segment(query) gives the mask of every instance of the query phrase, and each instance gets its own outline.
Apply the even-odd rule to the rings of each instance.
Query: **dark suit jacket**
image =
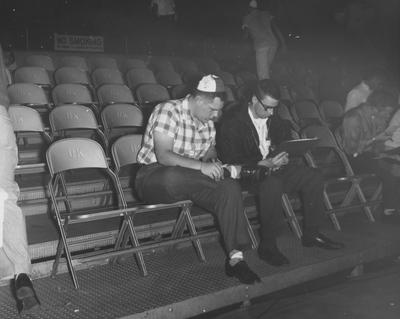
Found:
[[[262,155],[259,149],[259,139],[258,134],[254,126],[248,113],[247,106],[235,110],[224,116],[219,124],[217,131],[216,145],[219,159],[224,163],[238,165],[242,165],[248,167],[255,167],[260,160],[262,160]],[[274,114],[268,121],[269,130],[268,134],[271,141],[271,146],[275,146],[286,140],[291,140],[290,129],[290,123]]]

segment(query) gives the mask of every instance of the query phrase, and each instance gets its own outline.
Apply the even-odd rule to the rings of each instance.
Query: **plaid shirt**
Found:
[[[193,117],[190,113],[188,102],[187,96],[185,99],[169,101],[157,105],[151,115],[147,126],[142,145],[137,158],[138,162],[142,164],[151,164],[157,162],[157,160],[154,149],[154,131],[165,134],[173,138],[173,147],[172,151],[177,154],[185,157],[198,160],[202,158],[211,146],[215,144],[215,136],[216,134],[214,124],[211,120],[206,123],[202,123]]]

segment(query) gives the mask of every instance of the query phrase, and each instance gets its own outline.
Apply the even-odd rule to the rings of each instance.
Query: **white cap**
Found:
[[[197,88],[198,91],[210,93],[216,93],[225,92],[224,84],[222,80],[222,79],[217,76],[213,75],[210,74],[203,77],[199,82]]]
[[[251,0],[249,4],[250,7],[253,8],[258,8],[258,5],[256,0]]]

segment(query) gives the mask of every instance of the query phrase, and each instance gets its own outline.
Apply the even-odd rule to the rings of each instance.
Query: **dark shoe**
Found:
[[[277,247],[272,249],[263,249],[259,247],[258,252],[260,259],[264,260],[264,261],[273,266],[281,266],[289,264],[290,262],[287,257],[282,254]]]
[[[245,261],[240,261],[233,266],[231,266],[228,259],[227,258],[225,265],[225,271],[227,276],[232,277],[236,277],[241,283],[246,284],[253,284],[261,281],[258,275],[255,273],[250,269]]]
[[[317,247],[329,250],[335,250],[344,248],[346,246],[342,243],[333,241],[324,235],[320,233],[316,234],[318,235],[313,236],[309,236],[305,235],[302,239],[302,243],[304,247]]]
[[[15,279],[15,293],[17,301],[17,306],[20,313],[22,312],[26,313],[27,312],[31,312],[35,311],[40,307],[40,303],[33,286],[32,282],[27,274],[22,273],[17,275]]]

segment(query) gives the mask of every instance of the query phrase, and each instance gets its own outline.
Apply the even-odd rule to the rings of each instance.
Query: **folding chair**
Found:
[[[362,189],[360,184],[368,178],[378,178],[372,174],[355,175],[345,154],[339,147],[332,133],[328,127],[319,125],[310,125],[302,130],[302,136],[306,138],[318,137],[319,140],[316,148],[306,154],[306,159],[309,165],[320,169],[325,177],[325,181],[323,195],[327,211],[336,229],[340,231],[341,227],[335,214],[353,210],[356,208],[362,208],[367,217],[371,222],[375,221],[371,208],[374,207],[380,203],[379,197],[381,190],[381,185],[378,186],[368,201]],[[339,200],[339,203],[334,204],[334,193],[329,191],[331,187],[333,189],[335,185],[344,185],[345,195],[343,199]],[[354,200],[358,200],[358,203],[353,204]]]
[[[220,66],[219,65],[214,59],[210,58],[200,58],[196,60],[197,64],[201,71],[205,73],[206,74],[218,74],[221,70]]]
[[[127,71],[131,69],[140,68],[147,68],[147,67],[144,61],[140,59],[136,58],[129,58],[131,59],[126,59],[123,63],[123,68],[126,72]]]
[[[319,108],[322,118],[330,127],[330,128],[334,129],[338,127],[342,122],[344,114],[344,108],[339,102],[330,100],[325,100],[320,103]]]
[[[37,85],[45,89],[49,89],[52,85],[48,73],[44,68],[40,67],[24,66],[26,67],[21,67],[17,68],[14,72],[14,83],[32,83]]]
[[[170,93],[172,99],[179,99],[183,98],[190,93],[191,93],[191,88],[189,85],[182,83],[184,84],[177,85],[171,88]]]
[[[56,106],[67,104],[77,104],[87,106],[91,108],[97,116],[99,113],[98,103],[93,100],[92,95],[88,87],[80,84],[68,83],[60,84],[54,87],[52,92],[53,100]]]
[[[297,139],[298,137],[298,133],[300,132],[300,128],[299,126],[294,120],[287,105],[281,101],[280,102],[277,109],[277,115],[281,118],[290,122],[292,129],[296,134]]]
[[[304,100],[297,101],[293,103],[291,108],[291,112],[296,123],[302,128],[313,124],[317,124],[321,125],[325,123],[321,117],[317,106],[314,101],[308,99]]]
[[[112,58],[113,57],[98,56],[90,59],[90,61],[91,69],[94,70],[99,68],[103,68],[110,69],[118,70],[118,65],[116,59]]]
[[[219,71],[217,74],[223,81],[226,87],[227,86],[228,86],[236,88],[237,86],[236,82],[233,75],[229,72],[223,71]]]
[[[171,90],[174,86],[183,84],[183,82],[179,74],[174,71],[163,70],[165,71],[161,71],[156,74],[156,78],[158,83]]]
[[[161,210],[165,210],[173,208],[177,208],[181,209],[180,213],[172,230],[170,241],[173,244],[182,241],[191,241],[200,260],[204,263],[205,259],[204,253],[191,215],[191,210],[192,202],[189,200],[184,200],[169,204],[152,204],[146,205],[140,202],[135,212],[130,215],[130,221],[133,225],[132,219],[138,214]],[[137,154],[140,148],[142,139],[142,135],[127,135],[119,138],[112,146],[112,156],[114,161],[116,174],[119,175],[120,169],[129,165],[137,165]],[[125,220],[121,228],[116,243],[116,249],[125,248],[126,240],[124,240],[125,232],[129,225],[129,220]],[[144,276],[147,272],[141,252],[141,250],[138,250],[137,258],[141,263],[141,269]],[[130,234],[133,247],[141,247],[134,230],[128,234]],[[189,236],[184,236],[185,227],[187,227],[189,232]],[[143,251],[147,246],[141,246]],[[126,201],[123,206],[127,206]],[[160,242],[157,246],[161,246]]]
[[[84,57],[78,56],[63,56],[58,59],[58,66],[63,67],[72,67],[77,68],[84,71],[88,71],[90,69],[89,68],[86,61]]]
[[[182,75],[185,73],[201,73],[196,63],[192,61],[187,59],[179,58],[174,61],[174,66],[176,71]]]
[[[55,71],[54,76],[56,84],[79,84],[91,87],[91,84],[86,71],[82,69],[75,67],[66,66],[60,68]]]
[[[104,84],[115,84],[124,85],[125,83],[123,77],[121,73],[118,69],[102,68],[96,68],[92,73],[92,81],[95,87],[97,88]]]
[[[250,72],[246,71],[243,71],[236,74],[235,79],[238,86],[249,85],[250,85],[253,83],[257,82],[257,76],[254,74]]]
[[[52,139],[50,135],[45,130],[40,114],[35,109],[24,106],[11,106],[8,111],[13,128],[16,136],[18,149],[18,158],[19,158],[15,173],[17,175],[21,174],[40,173],[45,171],[45,167],[44,158],[42,158],[45,149],[50,143]],[[31,139],[32,141],[38,137],[40,137],[40,143],[29,143]]]
[[[134,231],[129,214],[133,213],[137,208],[128,208],[124,207],[125,199],[119,179],[109,167],[107,161],[103,148],[95,141],[83,138],[69,138],[57,141],[50,145],[46,154],[47,163],[50,174],[50,179],[48,185],[48,190],[51,198],[52,208],[60,235],[52,271],[52,276],[56,275],[60,258],[64,251],[66,257],[68,266],[75,288],[79,290],[79,285],[77,275],[73,264],[73,260],[78,260],[84,262],[118,255],[134,251],[130,250],[96,250],[92,252],[84,253],[80,252],[73,256],[71,254],[71,246],[67,239],[68,230],[71,224],[86,223],[115,218],[121,218],[126,221],[127,228],[130,233],[131,238],[134,238],[133,231]],[[94,195],[93,193],[75,194],[69,194],[67,187],[67,177],[66,172],[84,169],[93,169],[103,171],[110,181],[110,185],[114,190],[116,202],[114,205],[102,205],[101,207],[88,210],[81,210],[73,207],[73,199],[86,198]],[[88,246],[93,237],[87,235],[82,243]]]
[[[138,86],[135,92],[138,101],[140,105],[146,106],[147,105],[154,105],[160,102],[169,100],[170,96],[167,89],[163,86],[159,84],[143,84],[139,86]]]
[[[71,137],[79,137],[92,138],[94,134],[101,143],[106,151],[108,151],[108,142],[104,134],[99,127],[95,115],[91,109],[82,105],[62,105],[55,108],[50,112],[49,117],[50,126],[52,131],[53,138],[56,139]]]
[[[113,141],[117,138],[128,133],[142,133],[143,129],[143,114],[140,108],[136,106],[128,104],[113,104],[104,108],[101,114],[101,119],[103,126],[105,135],[111,146]]]
[[[30,66],[41,67],[50,72],[53,72],[55,69],[53,61],[51,57],[46,55],[30,55],[25,58],[24,66]]]
[[[153,57],[150,62],[149,64],[149,68],[153,70],[155,73],[164,72],[175,72],[174,66],[173,65],[170,60],[164,57]]]
[[[22,105],[31,107],[36,109],[39,111],[47,111],[51,110],[52,106],[49,102],[44,90],[39,86],[35,84],[27,83],[17,83],[10,85],[7,89],[8,95],[10,99],[10,105]]]
[[[104,84],[97,89],[97,95],[99,102],[100,106],[103,108],[108,105],[117,103],[122,104],[135,104],[135,100],[133,96],[132,92],[126,85],[110,84]]]
[[[126,76],[128,85],[130,89],[135,90],[138,85],[146,83],[157,83],[155,77],[153,73],[150,69],[131,69],[127,72]]]

